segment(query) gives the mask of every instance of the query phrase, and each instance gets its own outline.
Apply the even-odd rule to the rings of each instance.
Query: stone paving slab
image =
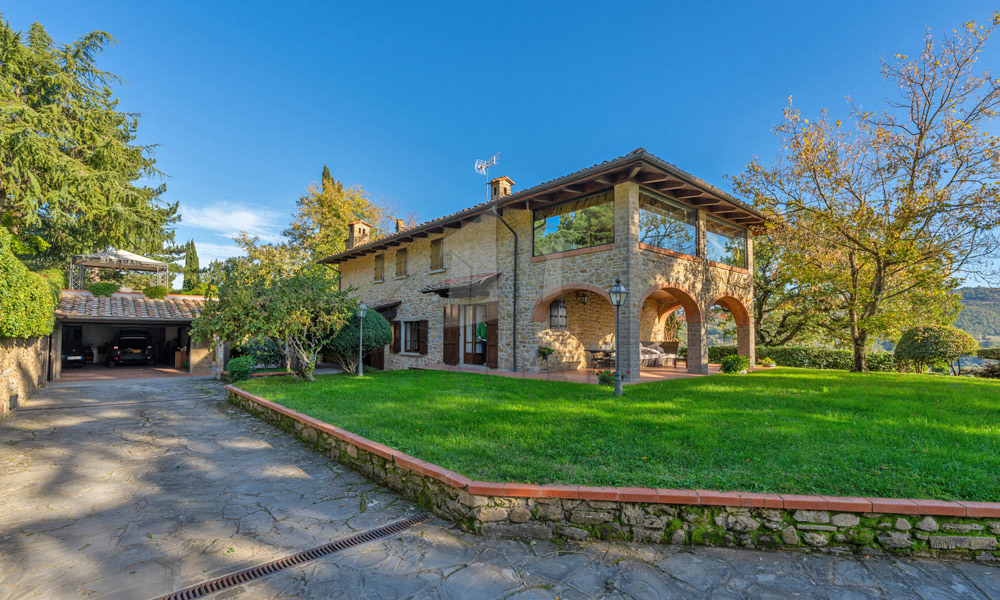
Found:
[[[212,380],[182,378],[51,386],[0,425],[0,598],[149,598],[420,513],[419,508],[323,457],[285,434],[225,403],[221,386]],[[581,545],[489,539],[468,534],[437,518],[400,535],[345,551],[219,594],[214,598],[350,598],[477,599],[814,598],[847,599],[888,598],[1000,598],[1000,565],[878,557],[858,557],[601,543]]]

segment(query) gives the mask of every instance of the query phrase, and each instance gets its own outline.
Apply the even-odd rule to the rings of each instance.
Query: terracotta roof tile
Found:
[[[56,317],[61,320],[113,320],[190,321],[197,316],[205,300],[199,296],[168,296],[163,299],[151,299],[136,293],[116,293],[109,297],[99,297],[85,291],[64,291],[55,312]]]

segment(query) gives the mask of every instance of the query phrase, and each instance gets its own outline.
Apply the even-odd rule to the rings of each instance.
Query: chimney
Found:
[[[359,246],[369,241],[371,225],[364,221],[356,221],[348,223],[348,236],[345,242],[345,250],[349,250],[357,246]]]
[[[511,189],[514,183],[509,177],[502,176],[492,180],[489,184],[491,191],[491,201],[496,201],[505,197],[511,195]]]
[[[402,219],[397,219],[399,218],[395,219],[395,232],[398,233],[404,230],[405,228],[405,221]]]

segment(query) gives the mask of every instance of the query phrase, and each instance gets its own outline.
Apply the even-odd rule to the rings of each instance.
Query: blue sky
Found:
[[[327,164],[337,179],[362,186],[378,199],[427,220],[486,199],[485,179],[472,170],[475,159],[502,153],[491,175],[509,175],[521,189],[641,147],[726,190],[732,189],[725,176],[738,174],[754,156],[772,157],[777,145],[771,130],[790,95],[807,115],[826,107],[841,115],[848,94],[864,105],[877,105],[888,91],[879,73],[879,55],[918,52],[926,28],[941,34],[971,19],[987,22],[994,8],[986,2],[696,3],[458,3],[133,2],[6,0],[0,11],[19,30],[40,21],[57,40],[65,43],[95,28],[109,31],[120,41],[99,64],[129,80],[118,92],[122,109],[142,113],[139,141],[158,144],[158,167],[168,175],[166,200],[181,202],[184,217],[177,240],[195,239],[203,263],[235,252],[230,236],[242,229],[274,240],[289,220],[295,201]],[[983,62],[996,71],[1000,40],[995,42]]]

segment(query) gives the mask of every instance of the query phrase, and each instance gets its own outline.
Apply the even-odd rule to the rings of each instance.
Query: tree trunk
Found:
[[[853,348],[853,362],[851,371],[862,373],[867,372],[866,348],[868,333],[860,327],[856,311],[852,308],[849,312],[850,326],[850,332]]]

